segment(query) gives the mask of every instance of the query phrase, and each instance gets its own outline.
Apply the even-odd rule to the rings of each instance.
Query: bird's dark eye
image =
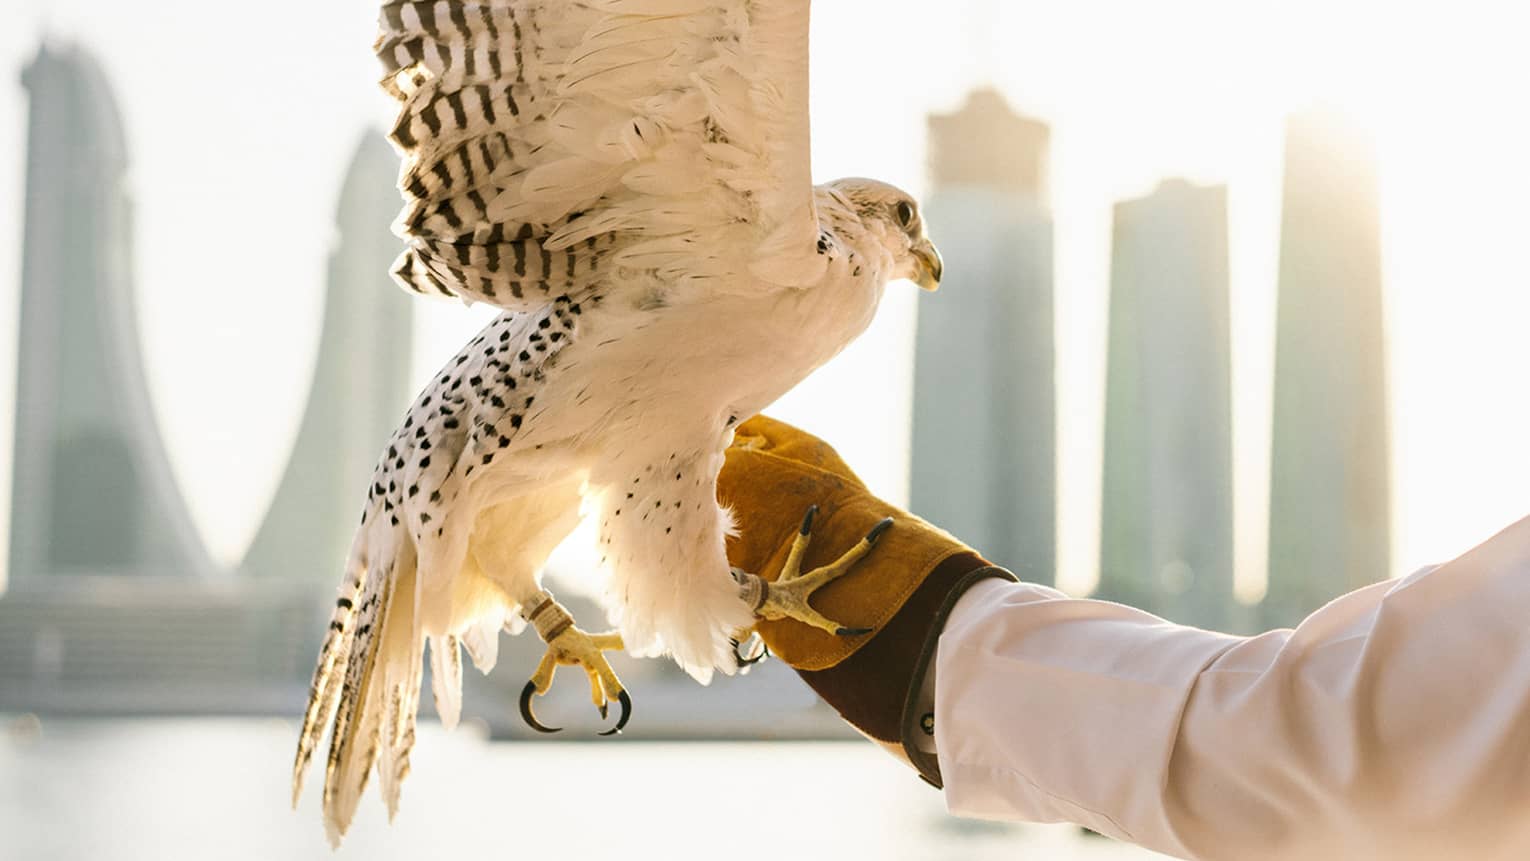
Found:
[[[914,220],[915,212],[913,205],[907,201],[900,201],[896,207],[896,215],[900,224],[903,228],[907,228],[911,226]]]

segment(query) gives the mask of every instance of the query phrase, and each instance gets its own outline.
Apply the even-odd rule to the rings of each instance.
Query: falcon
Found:
[[[882,182],[852,178],[814,187],[809,169],[808,0],[442,0],[384,4],[376,50],[385,70],[382,86],[400,105],[390,138],[402,155],[400,234],[407,244],[392,273],[411,292],[493,305],[505,311],[450,360],[419,395],[377,463],[312,684],[294,766],[294,805],[310,758],[327,730],[330,736],[322,800],[330,840],[343,836],[373,769],[391,817],[407,773],[427,649],[437,712],[449,728],[459,717],[463,650],[482,670],[493,666],[499,630],[531,624],[549,647],[522,694],[522,715],[538,729],[530,698],[547,691],[557,665],[582,666],[602,717],[613,700],[622,706],[617,731],[631,714],[631,700],[602,652],[667,655],[702,683],[742,665],[737,643],[759,617],[796,619],[842,636],[864,635],[817,614],[807,598],[870,550],[885,522],[831,566],[805,573],[797,569],[810,536],[810,510],[777,583],[730,569],[724,548],[731,516],[716,500],[716,477],[737,423],[766,407],[867,329],[888,282],[902,278],[935,290],[943,268],[911,196]],[[586,633],[539,583],[546,556],[576,527],[584,510],[597,520],[611,633]]]

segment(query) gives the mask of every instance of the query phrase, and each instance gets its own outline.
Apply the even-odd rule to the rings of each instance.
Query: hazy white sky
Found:
[[[814,14],[815,175],[869,175],[924,190],[924,115],[956,107],[967,88],[993,80],[1017,108],[1053,123],[1052,186],[1057,229],[1060,577],[1072,589],[1088,588],[1096,562],[1110,206],[1173,174],[1230,184],[1239,578],[1248,594],[1262,582],[1281,122],[1285,111],[1321,101],[1350,110],[1374,131],[1380,150],[1394,425],[1396,568],[1400,572],[1453,554],[1530,510],[1530,405],[1523,373],[1530,367],[1530,160],[1530,58],[1515,4],[1308,2],[1055,2],[820,0]],[[44,32],[81,42],[98,55],[113,81],[127,124],[137,216],[136,278],[151,388],[179,478],[215,555],[237,561],[268,502],[292,442],[316,351],[324,272],[341,169],[362,128],[387,121],[370,52],[375,4],[369,0],[278,5],[265,14],[222,14],[191,0],[126,5],[89,0],[23,0],[0,35],[0,369],[0,404],[13,403],[26,102],[17,77]],[[913,322],[916,303],[941,300],[895,287],[871,333],[772,411],[813,428],[836,444],[878,491],[905,499]],[[485,312],[434,304],[422,307],[416,374],[422,380],[476,328]],[[11,427],[0,422],[0,482],[8,488]]]

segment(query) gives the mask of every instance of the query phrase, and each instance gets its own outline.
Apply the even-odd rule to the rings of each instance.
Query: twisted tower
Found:
[[[341,570],[375,459],[407,407],[414,299],[389,281],[388,268],[401,246],[388,227],[400,204],[395,184],[399,160],[381,136],[372,132],[361,139],[345,176],[337,214],[338,238],[329,262],[328,285],[319,353],[308,402],[293,451],[275,497],[241,568],[247,573],[261,578],[294,578],[328,586]]]
[[[22,75],[29,99],[24,240],[9,571],[12,586],[20,590],[61,575],[205,577],[215,571],[174,480],[153,415],[143,370],[131,275],[131,202],[124,182],[128,161],[122,125],[112,92],[96,62],[81,49],[44,44]]]

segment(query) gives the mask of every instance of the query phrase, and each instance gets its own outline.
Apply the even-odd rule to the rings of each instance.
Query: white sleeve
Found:
[[[1530,522],[1528,517],[1451,563],[1347,594],[1310,615],[1299,627],[1245,639],[1181,626],[1117,604],[1069,598],[1045,587],[989,581],[976,586],[956,607],[939,642],[936,678],[936,741],[948,807],[957,815],[1038,821],[1071,821],[1160,852],[1194,859],[1530,858]]]

